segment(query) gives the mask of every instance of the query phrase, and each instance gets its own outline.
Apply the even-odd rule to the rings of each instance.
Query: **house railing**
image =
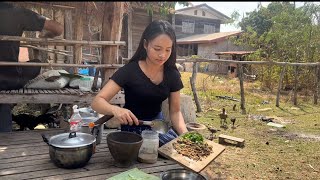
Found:
[[[15,90],[0,90],[0,103],[65,103],[69,104],[80,103],[90,103],[94,97],[97,92],[93,91],[89,92],[83,92],[78,89],[66,88],[54,90],[44,89],[30,89],[23,88]],[[30,38],[15,36],[0,36],[0,41],[21,41],[22,46],[39,45],[46,45],[50,44],[68,46],[116,46],[125,45],[125,41],[97,41],[71,40],[61,39],[39,38]],[[0,66],[26,66],[57,67],[65,67],[82,68],[91,67],[96,68],[96,72],[98,72],[103,69],[116,69],[124,65],[121,64],[75,64],[53,63],[45,63],[23,62],[8,62],[2,59],[4,61],[0,61]],[[112,104],[123,104],[124,102],[123,93],[119,93],[111,100]],[[97,82],[99,73],[96,73],[94,78],[93,89],[97,89]],[[38,50],[44,50],[47,48],[38,48]],[[36,46],[32,46],[28,48],[37,48]],[[52,53],[59,52],[53,50]]]

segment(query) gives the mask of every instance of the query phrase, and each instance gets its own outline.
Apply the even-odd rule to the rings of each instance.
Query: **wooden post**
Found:
[[[46,8],[41,10],[43,10],[43,15],[47,17],[52,20],[54,20],[53,9],[53,7],[52,7],[49,9]],[[54,53],[48,53],[46,54],[48,55],[43,57],[47,59],[42,59],[42,62],[46,62],[48,61],[52,62],[50,63],[55,62],[56,56]],[[53,48],[55,48],[54,45],[47,45],[44,47],[49,48],[55,49]]]
[[[278,86],[278,88],[276,100],[276,107],[279,107],[280,96],[280,92],[282,88],[282,85],[285,71],[286,67],[287,66],[283,66],[281,72],[279,81]]]
[[[28,48],[29,60],[36,59],[40,59],[39,52],[39,50]],[[30,37],[33,38],[37,37],[37,32],[35,31],[25,31],[24,33],[26,37]],[[31,10],[35,12],[40,14],[39,9],[37,8],[31,8]]]
[[[315,67],[315,86],[314,99],[314,103],[315,105],[318,104],[318,98],[320,90],[320,65],[319,65]]]
[[[193,62],[193,69],[192,76],[190,78],[190,83],[193,94],[197,109],[197,112],[202,112],[200,103],[199,102],[198,95],[197,97],[196,84],[195,86],[197,71],[198,67],[197,64],[198,66],[197,62]]]
[[[65,39],[70,40],[74,39],[73,38],[72,19],[72,11],[70,10],[65,10],[64,17],[64,33]],[[67,64],[73,64],[76,62],[74,62],[72,57],[67,57]],[[73,52],[73,47],[71,46],[66,46],[66,50],[72,52]],[[69,68],[66,70],[70,73],[73,73],[73,68]]]
[[[59,10],[54,10],[54,20],[61,24],[62,25],[64,25],[64,20],[63,13],[62,11],[58,9]],[[56,57],[56,62],[59,63],[64,63],[65,61],[65,56],[57,54]],[[65,47],[63,46],[55,46],[56,49],[61,50],[65,50]],[[54,37],[57,38],[64,38],[64,34],[63,32],[60,36]]]
[[[124,2],[105,2],[104,9],[104,14],[102,28],[102,40],[108,40],[119,41],[121,36],[122,25],[122,21],[124,9]],[[104,63],[113,64],[117,63],[118,57],[118,51],[119,47],[117,46],[106,46],[102,47],[102,62]],[[103,85],[105,84],[116,70],[112,69],[106,69],[103,76]]]
[[[128,22],[127,26],[128,40],[127,44],[128,42],[127,48],[128,46],[128,58],[131,58],[133,55],[133,49],[132,38],[133,40],[132,35],[132,17],[133,15],[131,9],[128,13]]]
[[[294,69],[295,69],[294,74],[294,87],[293,100],[293,104],[296,105],[297,105],[297,94],[298,80],[298,66],[295,66]]]
[[[243,76],[243,69],[242,64],[237,64],[237,68],[239,71],[238,76],[240,83],[240,94],[241,96],[240,107],[242,111],[242,114],[246,114],[245,103],[244,89]]]
[[[84,3],[79,3],[79,5],[76,10],[75,23],[74,31],[75,35],[75,40],[82,40],[83,36],[83,22],[82,13],[84,7]],[[81,64],[82,60],[82,46],[80,45],[74,45],[74,49],[73,53],[74,63],[79,64]],[[76,68],[74,68],[74,73],[77,73],[78,71],[78,69]]]

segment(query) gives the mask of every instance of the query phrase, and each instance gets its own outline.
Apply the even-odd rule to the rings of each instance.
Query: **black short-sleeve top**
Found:
[[[162,102],[170,96],[170,92],[174,92],[178,91],[183,88],[183,84],[181,80],[181,76],[178,70],[173,68],[165,67],[163,81],[157,85],[152,82],[144,73],[139,66],[138,62],[132,61],[120,68],[112,75],[111,79],[124,89],[125,95],[125,104],[124,108],[126,108],[133,112],[138,119],[148,119],[157,116],[161,109]]]

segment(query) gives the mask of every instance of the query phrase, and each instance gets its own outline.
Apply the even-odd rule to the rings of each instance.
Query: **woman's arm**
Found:
[[[63,26],[59,23],[53,20],[47,19],[46,18],[43,29],[40,34],[39,37],[44,38],[51,38],[61,35],[63,31]]]
[[[185,122],[180,109],[180,91],[176,91],[178,92],[171,92],[168,100],[169,104],[169,113],[170,117],[174,130],[176,130],[179,136],[180,135],[187,132],[188,132]]]
[[[138,120],[135,116],[130,110],[113,105],[112,106],[109,102],[121,89],[121,87],[111,79],[107,82],[107,83],[96,96],[93,100],[91,104],[92,109],[101,114],[107,115],[114,115],[115,118],[119,120],[121,124],[128,124],[132,125],[134,122],[137,126],[139,124]]]

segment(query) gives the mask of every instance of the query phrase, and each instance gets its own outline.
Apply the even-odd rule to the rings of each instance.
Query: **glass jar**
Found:
[[[86,77],[82,77],[81,79],[80,77],[79,89],[82,91],[91,91],[92,86],[93,82],[91,79],[92,78]]]
[[[158,132],[150,130],[146,130],[142,131],[141,135],[143,139],[143,142],[141,147],[139,151],[138,160],[139,162],[146,163],[155,163],[157,162],[158,154],[159,141]]]

